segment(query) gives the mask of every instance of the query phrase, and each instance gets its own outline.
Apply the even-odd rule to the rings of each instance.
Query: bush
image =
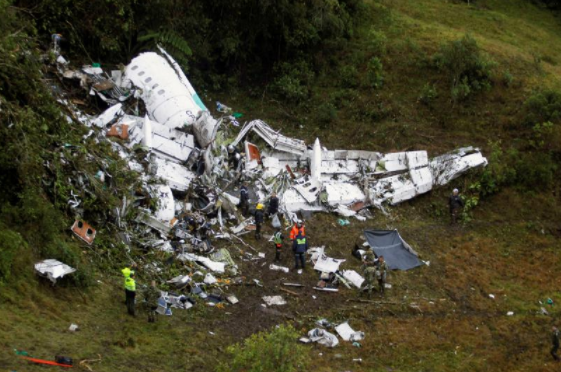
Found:
[[[292,103],[299,103],[307,99],[310,94],[309,87],[315,76],[309,65],[305,61],[301,61],[292,64],[288,63],[283,63],[278,69],[278,78],[273,82],[272,87],[273,92],[277,94],[281,98]]]
[[[419,96],[418,101],[426,105],[430,105],[438,96],[437,88],[434,84],[426,83],[423,87]]]
[[[371,30],[369,34],[370,38],[370,42],[369,47],[370,51],[374,53],[377,56],[382,56],[386,53],[386,49],[387,37],[383,31]]]
[[[383,84],[384,80],[383,71],[383,66],[381,60],[377,57],[373,57],[369,62],[367,68],[367,81],[371,88],[381,88]]]
[[[15,262],[21,261],[22,255],[27,248],[27,245],[19,233],[6,229],[2,226],[0,226],[0,284],[1,284],[9,280],[13,272],[19,271]],[[17,273],[21,276],[21,272]]]
[[[238,344],[228,347],[227,352],[230,357],[229,362],[219,365],[217,369],[218,372],[285,372],[306,371],[306,351],[297,341],[299,335],[292,326],[281,326],[268,333],[262,332],[251,336],[245,340],[243,344]]]
[[[450,81],[451,89],[451,94],[454,101],[460,101],[465,99],[474,93],[481,91],[490,89],[492,84],[491,78],[495,63],[485,58],[482,54],[476,40],[469,35],[465,35],[463,38],[451,42],[444,45],[440,48],[440,52],[433,57],[433,62],[436,68],[447,73]]]
[[[357,69],[355,66],[346,64],[339,68],[339,75],[341,86],[347,88],[356,88],[359,84],[359,74]]]
[[[324,126],[331,123],[337,119],[337,108],[333,103],[329,102],[324,102],[318,106],[317,111],[317,120]]]
[[[554,123],[561,123],[561,92],[550,90],[535,92],[525,101],[524,106],[525,115],[524,124],[532,127],[536,124],[550,121]]]
[[[539,152],[526,152],[520,154],[515,164],[517,179],[517,183],[527,189],[539,191],[545,190],[551,187],[556,177],[555,176],[558,166],[551,155],[551,154]]]
[[[517,152],[513,150],[506,153],[503,151],[501,141],[490,141],[489,144],[491,151],[488,157],[489,164],[483,171],[479,182],[480,186],[479,191],[482,196],[486,196],[496,193],[504,186],[516,180],[516,171],[511,163],[511,159],[517,157]]]

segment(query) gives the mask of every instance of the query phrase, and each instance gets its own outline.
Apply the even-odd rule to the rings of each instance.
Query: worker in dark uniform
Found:
[[[560,333],[558,328],[554,326],[552,328],[552,347],[550,351],[550,353],[554,359],[555,361],[559,362],[560,358],[557,354],[557,352],[560,346],[560,342],[559,339]]]
[[[306,237],[299,233],[293,242],[293,250],[295,258],[295,270],[298,270],[298,274],[302,273],[303,269],[305,269],[305,253],[308,249],[308,243]]]
[[[240,161],[242,157],[239,151],[232,145],[228,145],[227,149],[228,151],[228,164],[230,168],[231,169],[235,171],[239,170]]]
[[[457,223],[457,218],[459,214],[460,210],[464,205],[463,201],[459,195],[459,191],[458,189],[454,189],[452,194],[449,198],[449,205],[451,217],[451,221],[452,225]]]
[[[273,242],[275,246],[275,260],[276,262],[280,261],[280,257],[282,249],[283,241],[283,236],[280,229],[277,229],[277,230],[273,236]]]
[[[268,206],[267,215],[270,218],[277,214],[278,212],[279,204],[279,200],[275,192],[273,192],[270,197]]]
[[[381,295],[382,294],[384,294],[385,290],[385,286],[387,274],[388,267],[386,262],[385,261],[383,256],[380,256],[376,264],[376,270],[375,274],[379,285]]]
[[[241,187],[240,190],[240,200],[238,206],[239,210],[240,209],[243,216],[246,217],[248,213],[249,207],[249,193],[248,188],[246,183],[244,182]]]
[[[362,294],[364,290],[368,290],[368,297],[371,298],[372,291],[374,283],[374,278],[376,271],[376,266],[377,260],[374,253],[369,246],[367,250],[362,257],[362,271],[365,278],[364,285],[360,290],[360,294]]]
[[[256,228],[255,235],[256,239],[261,239],[261,228],[264,221],[264,205],[260,203],[258,203],[256,207],[255,216],[255,220]]]
[[[158,301],[161,296],[161,292],[156,288],[156,282],[152,281],[150,286],[147,290],[145,294],[145,298],[148,312],[148,322],[155,322],[155,317],[158,306]]]
[[[135,316],[135,304],[136,290],[135,273],[131,272],[129,276],[125,278],[125,284],[126,300],[127,310],[129,315]]]

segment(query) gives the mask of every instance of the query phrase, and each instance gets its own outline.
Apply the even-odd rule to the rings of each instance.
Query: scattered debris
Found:
[[[275,295],[277,296],[265,296],[262,298],[265,303],[269,306],[274,305],[285,305],[286,303],[286,301],[279,295]]]
[[[74,332],[78,330],[79,329],[78,325],[72,323],[69,327],[69,329],[68,329],[70,332]]]
[[[269,267],[270,270],[277,271],[281,271],[287,273],[289,272],[289,268],[288,267],[280,266],[273,264],[272,263]]]
[[[364,339],[364,332],[356,332],[351,328],[347,322],[345,322],[335,327],[336,332],[339,334],[344,341],[353,341],[351,342],[358,341]]]
[[[329,347],[334,347],[338,345],[339,341],[335,335],[326,331],[326,330],[319,328],[314,328],[308,332],[308,338],[310,342],[316,342],[322,345]],[[306,340],[306,338],[303,339]],[[301,341],[304,342],[306,341]]]
[[[49,279],[52,283],[56,283],[56,280],[63,277],[68,274],[74,273],[77,270],[57,260],[53,259],[47,259],[35,264],[35,269],[38,274]]]
[[[95,238],[96,234],[96,230],[92,228],[89,224],[85,222],[80,220],[76,220],[70,229],[74,232],[74,234],[91,246]]]

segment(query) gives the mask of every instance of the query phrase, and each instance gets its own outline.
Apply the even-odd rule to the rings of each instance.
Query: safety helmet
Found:
[[[260,203],[258,203],[256,207],[257,210],[260,210],[264,208],[264,205]]]
[[[233,153],[235,149],[233,145],[228,145],[227,148],[228,153]]]
[[[297,227],[300,228],[303,226],[302,222],[300,221],[297,222]]]

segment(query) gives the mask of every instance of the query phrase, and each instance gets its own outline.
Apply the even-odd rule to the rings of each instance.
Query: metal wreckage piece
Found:
[[[486,166],[487,160],[477,148],[467,147],[430,159],[426,151],[413,151],[383,154],[378,152],[353,150],[327,150],[317,138],[311,147],[302,140],[285,136],[261,120],[248,121],[235,135],[232,130],[239,125],[235,117],[226,115],[217,120],[212,116],[175,60],[160,47],[159,52],[140,53],[123,71],[112,71],[108,74],[98,67],[85,66],[80,72],[67,70],[68,63],[58,66],[63,78],[79,80],[81,86],[107,103],[110,107],[95,118],[81,113],[67,101],[60,101],[69,107],[74,118],[87,126],[101,128],[100,140],[110,140],[111,145],[146,182],[145,191],[159,200],[157,210],[141,209],[136,219],[140,226],[133,229],[141,245],[154,246],[181,253],[181,259],[195,262],[213,271],[217,270],[215,262],[198,255],[210,252],[198,230],[206,228],[208,233],[226,239],[249,232],[252,220],[245,220],[238,209],[239,180],[248,181],[252,203],[263,202],[275,191],[280,201],[279,211],[292,221],[298,212],[332,212],[365,220],[370,206],[383,210],[386,204],[395,205],[429,191],[434,187],[444,185],[473,168]],[[136,160],[133,153],[138,146],[148,153],[144,162]],[[129,200],[117,214],[122,217],[131,205],[140,208],[139,203]],[[147,112],[143,117],[134,101],[141,99]]]

